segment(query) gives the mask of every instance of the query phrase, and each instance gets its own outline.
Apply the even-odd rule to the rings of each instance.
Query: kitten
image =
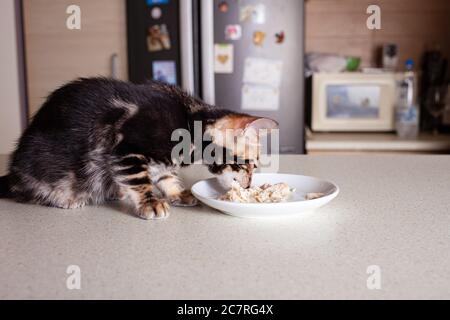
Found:
[[[35,116],[21,138],[10,162],[8,175],[0,178],[0,197],[9,197],[20,201],[67,209],[82,207],[87,204],[96,204],[115,199],[130,199],[138,216],[145,219],[163,218],[169,215],[169,204],[191,206],[196,204],[196,199],[184,187],[178,176],[179,165],[171,157],[172,148],[179,142],[171,141],[172,132],[178,128],[192,131],[194,121],[202,121],[204,131],[212,135],[212,142],[202,144],[205,150],[211,143],[222,148],[223,152],[232,152],[224,141],[225,129],[276,128],[278,124],[273,120],[241,114],[211,106],[193,97],[176,87],[158,82],[151,82],[139,85],[102,78],[83,78],[67,84],[52,93]],[[258,160],[258,150],[251,146],[244,145],[239,148],[233,148],[235,159],[245,157],[246,164],[231,163],[227,164],[209,163],[209,170],[218,176],[221,183],[228,188],[235,179],[244,187],[250,186],[252,172]],[[244,144],[241,133],[233,139]],[[242,152],[245,147],[253,148],[253,152]]]

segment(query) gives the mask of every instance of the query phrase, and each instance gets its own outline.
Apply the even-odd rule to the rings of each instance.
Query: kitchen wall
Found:
[[[438,45],[450,58],[450,0],[444,0],[312,0],[306,0],[305,5],[306,27],[306,52],[320,52],[335,53],[362,57],[362,66],[374,66],[377,60],[377,48],[384,43],[396,43],[399,47],[399,66],[403,66],[404,61],[410,57],[419,62],[423,52],[427,48],[434,48]],[[368,6],[373,4],[379,5],[381,9],[381,30],[369,30],[366,26],[366,21],[369,16],[366,12]]]
[[[17,37],[18,24],[16,22],[16,6],[19,1],[11,0],[1,0],[0,5],[0,67],[0,154],[7,154],[12,151],[15,143],[21,132],[25,113],[23,106],[24,97],[20,85],[20,67],[19,63],[20,59]]]

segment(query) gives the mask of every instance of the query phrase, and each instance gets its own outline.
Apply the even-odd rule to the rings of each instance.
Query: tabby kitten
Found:
[[[169,215],[169,204],[185,206],[196,205],[196,200],[184,187],[178,176],[179,165],[171,157],[172,148],[179,142],[171,141],[172,132],[177,129],[186,129],[193,134],[194,121],[201,121],[203,130],[212,136],[212,142],[202,144],[204,149],[211,143],[222,148],[224,152],[233,152],[235,159],[245,157],[245,164],[231,163],[227,164],[209,163],[209,170],[218,176],[221,183],[228,188],[234,179],[244,187],[249,187],[253,170],[258,158],[258,151],[252,146],[245,145],[231,150],[223,140],[225,129],[274,128],[278,125],[273,120],[241,114],[211,106],[193,97],[176,87],[158,82],[151,82],[139,85],[102,78],[84,78],[68,83],[51,94],[23,134],[10,162],[8,175],[0,178],[0,197],[9,197],[20,201],[67,209],[82,207],[87,204],[96,204],[115,199],[130,199],[138,216],[145,219],[163,218]],[[247,146],[255,152],[242,152]],[[233,139],[239,141],[243,131]]]

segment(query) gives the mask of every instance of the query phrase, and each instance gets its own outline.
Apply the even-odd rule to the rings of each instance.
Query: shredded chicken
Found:
[[[246,189],[242,188],[237,182],[233,182],[232,187],[228,192],[218,198],[220,200],[243,203],[274,203],[286,201],[292,194],[296,190],[291,188],[285,183],[280,183],[272,185],[268,184],[265,184],[258,187],[253,187]]]
[[[326,194],[322,193],[307,193],[305,199],[307,200],[311,200],[323,197]]]

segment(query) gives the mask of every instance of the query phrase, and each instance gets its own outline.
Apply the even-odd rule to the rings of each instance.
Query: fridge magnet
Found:
[[[271,59],[255,58],[250,57],[245,60],[244,67],[244,73],[243,82],[246,83],[258,84],[263,85],[275,87],[280,87],[281,83],[283,60],[277,60]]]
[[[239,40],[242,36],[242,29],[240,25],[227,25],[225,29],[225,38],[228,40]]]
[[[153,75],[153,79],[159,81],[175,85],[177,85],[176,68],[176,62],[167,60],[168,61],[153,61],[152,64]]]
[[[146,0],[146,2],[147,6],[151,6],[160,5],[168,4],[169,2],[169,0]]]
[[[220,12],[225,13],[227,13],[229,10],[229,6],[227,2],[225,1],[221,1],[223,2],[220,2],[218,7]]]
[[[231,44],[215,44],[214,49],[214,65],[215,73],[233,73],[234,61],[234,46]]]
[[[276,42],[277,44],[281,44],[283,43],[285,39],[285,35],[284,31],[281,31],[275,34]]]
[[[252,10],[253,6],[249,5],[244,6],[240,7],[239,12],[240,21],[243,22],[249,22],[251,18],[252,12]]]
[[[254,5],[249,5],[241,6],[239,11],[240,19],[241,22],[251,22],[257,24],[264,24],[266,20],[266,8],[264,4],[258,4]]]
[[[154,7],[151,11],[151,17],[156,20],[160,19],[162,15],[162,11],[160,7]]]
[[[257,46],[263,46],[266,37],[266,33],[261,31],[255,31],[253,35],[253,43]]]
[[[153,52],[164,50],[171,50],[171,44],[170,36],[166,24],[160,25],[153,25],[148,29],[147,40],[148,51]]]
[[[241,107],[244,110],[252,110],[271,111],[279,110],[280,92],[279,88],[258,85],[244,84],[242,88]]]
[[[258,24],[264,24],[266,20],[266,8],[264,4],[258,4],[253,6],[251,19],[253,23]]]

